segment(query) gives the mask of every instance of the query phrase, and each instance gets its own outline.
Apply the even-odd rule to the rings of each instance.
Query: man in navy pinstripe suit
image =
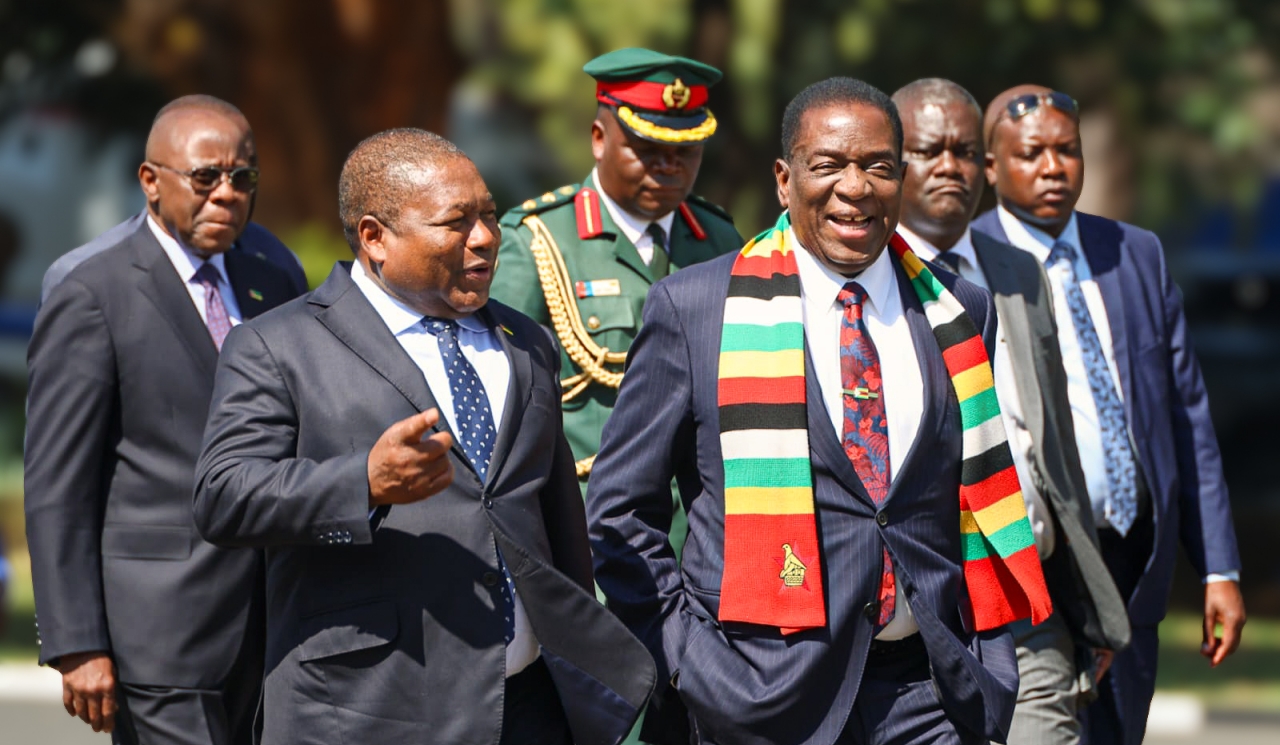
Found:
[[[904,273],[885,248],[896,228],[902,187],[901,124],[889,97],[862,82],[839,77],[810,86],[789,104],[783,123],[783,156],[775,167],[779,200],[790,214],[804,314],[806,405],[813,494],[824,573],[825,625],[785,635],[777,627],[720,620],[725,549],[725,482],[717,390],[721,340],[733,255],[684,269],[655,285],[645,305],[644,320],[589,486],[587,510],[598,581],[611,608],[648,647],[658,663],[660,681],[642,735],[649,742],[857,744],[972,743],[1005,739],[1017,686],[1016,658],[1006,632],[974,633],[965,620],[969,597],[962,577],[958,495],[962,446],[960,412],[934,333]],[[886,497],[874,502],[841,443],[840,291],[854,280],[866,293],[863,312],[882,367],[890,470]],[[949,274],[939,278],[966,309],[990,351],[996,319],[990,295]],[[668,542],[673,476],[685,503],[691,530],[679,564]],[[887,623],[881,613],[882,556],[887,547],[896,577],[895,614]]]

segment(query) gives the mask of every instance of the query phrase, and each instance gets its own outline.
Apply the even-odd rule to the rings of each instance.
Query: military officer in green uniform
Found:
[[[635,48],[613,51],[589,62],[583,70],[596,80],[597,115],[591,126],[591,144],[596,166],[583,183],[565,186],[525,202],[502,217],[503,234],[491,296],[521,311],[553,330],[562,348],[564,426],[584,491],[605,422],[613,409],[627,351],[638,332],[644,300],[653,282],[680,268],[740,249],[744,242],[724,210],[690,193],[701,163],[704,142],[716,132],[716,120],[707,106],[707,89],[722,78],[719,70],[696,61]],[[683,514],[673,524],[673,544],[683,545]]]

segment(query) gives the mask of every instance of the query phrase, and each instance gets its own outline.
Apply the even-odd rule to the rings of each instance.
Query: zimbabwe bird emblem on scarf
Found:
[[[790,544],[781,544],[784,554],[782,570],[779,575],[785,587],[799,587],[803,585],[807,567],[794,553]]]

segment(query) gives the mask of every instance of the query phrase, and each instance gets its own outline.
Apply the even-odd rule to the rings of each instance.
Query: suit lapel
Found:
[[[247,320],[255,317],[268,309],[285,302],[288,298],[281,290],[277,283],[263,280],[262,272],[263,268],[272,269],[264,260],[247,254],[238,248],[224,253],[224,261],[225,269],[243,319]]]
[[[1120,378],[1127,420],[1135,423],[1133,404],[1133,385],[1131,362],[1129,358],[1125,318],[1124,295],[1120,275],[1120,246],[1118,242],[1109,241],[1095,229],[1098,225],[1091,216],[1077,213],[1078,229],[1083,251],[1090,267],[1090,271],[1101,295],[1106,312],[1113,354]]]
[[[1017,375],[1016,387],[1025,423],[1034,443],[1043,442],[1044,428],[1043,399],[1039,384],[1037,351],[1038,341],[1032,332],[1026,306],[1026,299],[1017,277],[1001,251],[988,245],[986,237],[975,233],[973,244],[994,299],[1001,331],[1007,342],[1005,346]]]
[[[202,371],[211,380],[216,367],[218,353],[208,329],[176,270],[145,222],[134,234],[133,240],[137,250],[137,258],[133,265],[143,273],[139,288],[158,309]]]
[[[633,243],[626,236],[613,219],[605,204],[601,204],[600,214],[601,218],[602,236],[611,234],[614,238],[612,250],[617,260],[645,278],[648,283],[652,284],[655,280],[648,267],[639,254]],[[599,193],[603,190],[588,176],[588,185]]]
[[[480,316],[498,338],[511,367],[511,375],[506,398],[503,419],[500,424],[488,471],[490,484],[494,484],[501,473],[501,469],[510,453],[518,435],[524,412],[532,395],[532,363],[524,339],[516,339],[508,333],[491,307],[487,306],[480,311]]]
[[[805,376],[809,447],[830,469],[835,478],[849,491],[868,505],[875,506],[844,450],[839,437],[832,426],[813,364],[806,343],[805,358],[806,369]]]
[[[958,405],[935,335],[921,304],[899,262],[894,260],[893,265],[903,309],[909,328],[923,386],[923,412],[916,436],[905,457],[898,461],[896,469],[891,472],[891,483],[885,500],[886,504],[894,498],[900,484],[906,482],[898,475],[913,472],[915,460],[922,457],[936,457],[936,450],[933,446],[949,405]]]
[[[316,318],[355,354],[402,395],[418,412],[440,407],[427,385],[420,368],[415,364],[359,289],[350,279],[348,263],[342,262],[319,289],[312,295],[311,304],[325,306],[316,313]],[[458,444],[458,437],[451,430],[442,411],[438,423],[431,428],[431,432],[449,432],[454,440],[453,451],[464,464],[471,467],[469,460]]]

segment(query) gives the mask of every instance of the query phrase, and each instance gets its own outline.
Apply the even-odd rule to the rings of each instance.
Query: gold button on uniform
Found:
[[[600,328],[601,324],[601,320],[597,316],[593,315],[587,319],[587,324],[590,329],[594,330]]]

